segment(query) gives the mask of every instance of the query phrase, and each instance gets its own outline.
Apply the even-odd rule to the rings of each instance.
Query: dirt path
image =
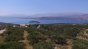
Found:
[[[29,34],[27,31],[25,31],[23,32],[24,36],[23,35],[24,40],[19,41],[22,42],[23,42],[25,46],[25,49],[33,49],[33,47],[29,44],[29,40],[27,38]]]
[[[32,47],[33,46],[29,45],[29,40],[27,38],[29,34],[27,31],[24,31],[24,39],[25,49],[32,49]]]

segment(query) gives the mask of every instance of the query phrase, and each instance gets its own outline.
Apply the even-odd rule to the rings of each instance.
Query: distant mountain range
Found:
[[[54,15],[56,14],[52,14],[50,15],[45,15],[37,16],[39,15],[35,16],[37,15],[33,16],[23,15],[17,15],[5,16],[5,18],[13,18],[26,19],[49,19],[47,20],[54,19],[52,20],[57,19],[69,19],[73,20],[71,19],[76,20],[88,20],[88,14],[59,14],[61,15],[58,14]],[[0,18],[4,18],[4,16],[0,16]]]
[[[47,20],[54,19],[52,20],[57,19],[69,19],[73,20],[71,19],[76,20],[88,20],[88,14],[69,14],[65,15],[57,15],[53,16],[55,15],[47,16],[39,16],[41,17],[33,16],[35,17],[30,16],[26,16],[22,17],[24,16],[20,17],[16,17],[18,18],[25,19],[44,19],[42,20],[46,19],[44,20],[49,19]]]
[[[19,25],[17,24],[8,23],[0,22],[0,25],[3,25],[1,26],[6,25],[4,26],[9,25],[9,26],[12,25]]]
[[[5,22],[17,24],[26,24],[37,23],[41,24],[39,23],[44,24],[58,23],[88,23],[88,14],[61,14],[63,15],[56,14],[58,15],[54,15],[42,16],[32,16],[34,17],[25,15],[21,15],[7,16],[8,17],[2,16],[0,18],[0,22]]]

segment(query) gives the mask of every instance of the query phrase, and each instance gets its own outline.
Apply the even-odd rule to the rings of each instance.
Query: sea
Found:
[[[32,22],[34,23],[30,23],[30,21],[36,21],[41,22],[39,24],[53,24],[66,23],[79,24],[88,23],[88,20],[73,20],[69,19],[71,20],[67,19],[49,19],[51,20],[45,19],[46,20],[42,19],[24,19],[18,18],[14,18],[10,17],[12,18],[8,17],[0,17],[0,22],[8,23],[19,24],[38,24],[36,23]]]

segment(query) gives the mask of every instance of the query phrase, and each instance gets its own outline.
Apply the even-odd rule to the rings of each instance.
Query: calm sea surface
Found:
[[[26,19],[14,18],[9,18],[5,17],[7,18],[3,17],[0,17],[0,22],[10,23],[19,24],[32,24],[28,22],[33,21],[37,21],[41,23],[39,24],[47,24],[60,23],[88,23],[88,20],[69,20],[63,19],[65,20],[61,19],[58,19],[54,20],[56,19],[52,20],[54,19],[46,20],[42,19],[44,20],[33,19]]]

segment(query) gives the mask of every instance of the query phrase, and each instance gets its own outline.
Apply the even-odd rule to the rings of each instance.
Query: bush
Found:
[[[33,45],[33,48],[36,49],[54,49],[52,45],[48,43],[43,42],[39,42],[39,43]]]
[[[22,30],[19,28],[9,28],[8,31],[7,30],[4,34],[8,35],[6,36],[6,40],[4,41],[18,41],[23,39],[23,30]]]
[[[24,45],[22,43],[14,42],[6,42],[1,44],[0,45],[0,49],[24,49]]]
[[[75,40],[73,43],[73,49],[88,49],[88,41],[82,40]]]

